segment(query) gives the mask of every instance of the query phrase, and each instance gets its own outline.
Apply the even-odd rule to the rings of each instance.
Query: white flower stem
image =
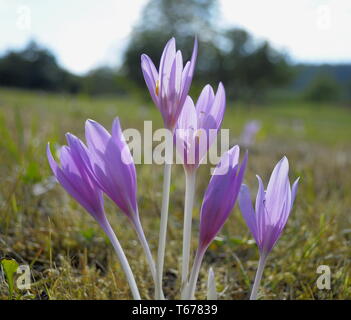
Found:
[[[190,276],[189,283],[187,287],[186,298],[190,300],[194,300],[195,298],[194,296],[197,282],[200,269],[203,258],[206,250],[202,249],[201,251],[197,250],[194,262]]]
[[[138,219],[134,224],[139,240],[142,246],[146,256],[147,260],[153,279],[155,286],[156,289],[156,280],[157,282],[156,275],[156,270],[155,263],[153,258],[147,241],[143,230],[141,224],[140,220]]]
[[[156,270],[156,275],[157,279],[156,284],[156,298],[161,300],[163,296],[162,285],[163,271],[166,240],[167,229],[168,215],[169,199],[171,176],[171,163],[165,162],[164,168],[163,187],[162,205],[161,212],[160,228],[159,241],[157,261]]]
[[[258,267],[257,269],[255,278],[251,293],[250,298],[250,300],[256,300],[259,287],[262,277],[266,261],[267,255],[263,254],[261,254],[260,257]]]
[[[189,171],[185,170],[185,177],[186,181],[185,194],[184,218],[183,233],[183,244],[182,267],[182,275],[181,298],[185,299],[185,293],[187,285],[189,272],[189,267],[191,244],[192,218],[193,205],[194,201],[195,188],[196,178],[196,174],[195,170],[193,171]]]
[[[114,248],[123,270],[125,274],[131,290],[134,300],[141,300],[141,299],[137,285],[133,274],[127,259],[123,250],[115,234],[108,221],[107,220],[102,223],[101,222],[101,226],[110,240]]]

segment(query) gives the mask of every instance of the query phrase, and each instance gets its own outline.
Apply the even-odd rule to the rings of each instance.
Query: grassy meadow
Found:
[[[154,130],[162,126],[161,116],[152,104],[136,98],[88,98],[0,89],[0,258],[13,258],[20,264],[30,264],[33,284],[28,292],[15,289],[14,299],[130,299],[131,295],[126,280],[110,243],[95,221],[57,184],[53,184],[45,152],[47,142],[58,145],[65,144],[64,133],[68,131],[84,139],[84,120],[91,118],[110,128],[114,117],[119,115],[123,129],[134,128],[143,129],[143,120],[152,120]],[[300,184],[295,205],[283,235],[271,254],[264,273],[260,294],[261,299],[351,299],[351,109],[341,106],[309,104],[304,102],[289,102],[264,106],[246,105],[229,101],[222,127],[230,129],[231,145],[235,144],[246,122],[255,119],[263,124],[255,143],[249,150],[249,163],[244,180],[256,194],[257,187],[256,174],[260,174],[266,184],[276,162],[285,154],[289,159],[291,181],[300,176]],[[217,239],[208,249],[200,274],[197,297],[205,299],[208,267],[214,268],[220,299],[247,299],[258,261],[258,250],[236,206]],[[182,166],[173,166],[164,280],[164,292],[169,299],[179,298],[180,279],[179,274],[181,249],[184,193],[184,178]],[[152,251],[156,255],[157,250],[163,166],[137,164],[139,210],[143,226]],[[108,216],[134,271],[143,299],[153,299],[153,285],[143,253],[136,236],[126,219],[110,200],[106,199],[106,209]],[[203,166],[198,173],[194,218],[192,250],[196,249],[200,204],[210,176],[208,166]],[[328,265],[331,270],[331,290],[318,290],[316,282],[319,275],[316,271],[319,265]],[[7,284],[0,280],[0,299],[8,299],[9,292]]]

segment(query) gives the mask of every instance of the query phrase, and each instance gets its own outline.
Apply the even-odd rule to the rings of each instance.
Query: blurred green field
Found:
[[[119,115],[123,128],[143,129],[143,120],[152,120],[154,129],[162,126],[161,116],[153,105],[137,98],[100,98],[76,97],[0,89],[0,258],[13,258],[20,264],[30,264],[33,278],[32,288],[28,292],[16,290],[16,299],[126,299],[131,297],[126,281],[110,244],[93,219],[57,185],[45,191],[51,175],[45,153],[46,143],[64,145],[64,133],[69,131],[83,138],[85,119],[91,118],[110,128],[114,117]],[[263,299],[351,299],[351,109],[332,105],[319,105],[290,101],[283,104],[260,106],[228,102],[223,128],[230,128],[231,144],[235,144],[246,122],[255,119],[263,123],[255,145],[249,149],[249,164],[244,181],[254,190],[258,189],[255,174],[260,174],[266,183],[276,162],[285,154],[290,161],[290,180],[301,177],[297,199],[286,229],[267,263],[260,292]],[[208,249],[200,275],[197,298],[205,298],[208,267],[213,266],[221,299],[247,299],[259,257],[257,249],[236,206],[217,240]],[[169,226],[165,270],[165,294],[170,298],[179,298],[178,290],[180,283],[178,272],[180,264],[184,192],[184,178],[182,166],[173,166]],[[140,213],[145,232],[154,255],[157,249],[163,166],[149,165],[137,165],[138,191]],[[126,220],[110,201],[106,199],[106,210],[134,271],[143,299],[153,298],[153,285],[142,250]],[[203,166],[198,175],[196,199],[194,213],[193,252],[197,243],[198,213],[204,191],[210,178],[208,166]],[[316,285],[318,265],[328,265],[332,269],[331,290],[319,290]],[[8,299],[8,289],[5,283],[0,281],[0,299]]]

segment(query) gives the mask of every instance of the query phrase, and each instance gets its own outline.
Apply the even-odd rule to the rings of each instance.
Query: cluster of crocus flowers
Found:
[[[135,230],[144,249],[151,273],[154,279],[156,274],[154,262],[140,222],[136,197],[137,187],[135,166],[127,144],[124,139],[118,118],[115,118],[112,129],[112,135],[102,126],[95,121],[87,120],[85,133],[88,147],[79,139],[70,133],[66,134],[68,146],[63,146],[60,151],[60,157],[61,167],[57,164],[52,155],[48,143],[47,152],[49,163],[57,179],[70,195],[86,209],[100,225],[109,238],[114,247],[130,286],[134,299],[140,299],[139,292],[131,269],[121,246],[114,232],[109,223],[104,211],[103,198],[103,193],[110,197],[127,217]]]
[[[141,55],[141,65],[144,77],[152,99],[160,111],[164,121],[165,128],[171,131],[179,155],[183,161],[186,182],[185,193],[182,264],[181,277],[181,299],[194,299],[197,280],[203,259],[207,249],[227,220],[235,205],[237,198],[245,220],[259,248],[260,254],[259,265],[250,298],[255,300],[267,257],[279,238],[286,223],[296,195],[298,180],[290,188],[288,159],[284,157],[274,168],[266,192],[260,177],[255,211],[252,206],[248,187],[242,184],[248,161],[248,152],[239,161],[240,149],[237,145],[223,154],[213,173],[205,192],[201,208],[198,245],[190,274],[192,216],[194,200],[197,170],[217,136],[221,126],[226,105],[225,90],[223,84],[219,83],[216,94],[210,85],[205,85],[195,105],[188,94],[194,73],[195,63],[197,55],[197,39],[195,42],[191,60],[183,66],[182,53],[175,48],[175,41],[172,37],[166,45],[162,54],[158,72],[148,55]],[[67,144],[60,149],[60,165],[55,162],[48,143],[47,155],[52,171],[60,183],[72,197],[77,200],[99,224],[109,238],[116,252],[129,284],[134,299],[140,299],[138,288],[128,261],[105,213],[103,198],[104,194],[111,199],[126,217],[136,232],[146,257],[155,286],[155,299],[164,299],[162,280],[167,230],[171,167],[171,163],[165,162],[163,181],[163,193],[161,213],[159,242],[156,264],[151,252],[140,221],[137,197],[137,175],[134,161],[123,135],[119,119],[113,121],[111,134],[100,124],[92,120],[86,120],[85,131],[86,144],[72,134],[66,134]],[[208,299],[217,299],[217,294],[215,286],[214,273],[211,267],[208,279]]]

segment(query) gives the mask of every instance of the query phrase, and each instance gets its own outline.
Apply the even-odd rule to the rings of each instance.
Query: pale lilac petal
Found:
[[[291,197],[291,207],[292,207],[295,200],[298,187],[298,182],[299,184],[300,177],[298,177],[293,184],[292,188]]]
[[[143,76],[151,96],[155,104],[159,109],[159,99],[156,93],[156,84],[159,79],[158,73],[153,63],[149,57],[145,54],[144,53],[141,57],[141,64]]]
[[[199,127],[204,128],[206,128],[205,127],[204,123],[208,115],[211,115],[211,109],[214,99],[214,93],[212,88],[210,85],[206,85],[201,92],[196,104],[196,108],[197,116],[199,120]]]
[[[196,111],[193,100],[190,96],[188,96],[184,104],[184,106],[178,120],[177,124],[177,128],[182,129],[186,129],[191,128],[195,130],[197,129],[197,118]]]
[[[265,224],[268,218],[266,217],[267,213],[265,206],[265,195],[264,186],[262,180],[260,176],[256,175],[259,185],[255,206],[257,223],[258,229],[257,227],[258,243],[259,241],[258,246],[260,247],[262,243],[264,235],[265,228]]]
[[[113,141],[117,144],[119,150],[121,162],[120,164],[120,168],[123,173],[125,173],[125,186],[129,191],[129,197],[131,200],[131,204],[134,211],[137,211],[137,205],[136,194],[137,186],[136,175],[136,171],[134,161],[129,148],[124,138],[120,124],[119,118],[115,118],[112,129],[112,137]]]
[[[178,97],[180,89],[181,77],[183,68],[183,64],[181,52],[177,50],[176,56],[173,62],[170,73],[169,78],[167,94],[167,110],[168,112],[167,117],[169,118],[170,126],[174,126],[179,116],[180,111],[182,110],[182,106],[179,105],[178,101]]]
[[[240,149],[238,145],[233,146],[230,150],[223,154],[219,163],[214,170],[213,175],[214,176],[219,176],[227,173],[228,169],[232,168],[238,164],[239,159]]]
[[[55,176],[57,176],[58,172],[61,170],[54,159],[51,152],[50,148],[50,144],[48,142],[47,146],[46,151],[49,164]]]
[[[182,73],[183,69],[183,63],[181,51],[177,51],[176,57],[173,64],[171,72],[169,85],[168,96],[170,102],[171,100],[170,108],[169,113],[170,111],[171,124],[176,123],[180,113],[184,105],[179,103],[179,99],[181,88]]]
[[[197,120],[195,107],[191,97],[188,96],[178,120],[177,125],[175,132],[175,142],[177,150],[180,156],[183,161],[184,165],[195,165],[195,146],[194,135],[197,129]]]
[[[243,176],[237,176],[238,168],[239,147],[235,146],[223,155],[220,162],[216,168],[205,193],[200,215],[200,242],[199,247],[201,251],[206,248],[223,226],[235,204],[238,193],[235,189],[238,189],[237,184],[241,185]],[[224,167],[227,169],[225,173],[222,171]]]
[[[183,66],[183,61],[181,51],[178,50],[176,54],[176,57],[174,61],[174,65],[175,69],[174,74],[173,84],[176,96],[178,97],[179,93],[180,95],[181,85],[182,76]]]
[[[160,94],[162,97],[166,94],[165,90],[167,90],[168,85],[169,77],[174,59],[176,54],[175,39],[171,38],[167,43],[162,54],[160,61],[159,74],[159,78],[160,82],[159,84],[160,90]]]
[[[271,221],[276,221],[279,217],[279,212],[281,212],[284,198],[286,190],[286,184],[289,178],[288,175],[289,168],[289,164],[287,158],[283,157],[278,163],[275,167],[272,173],[267,187],[266,196],[266,205],[270,212],[269,218],[270,216]]]
[[[73,160],[72,156],[71,156],[69,147],[65,146],[64,146],[60,148],[60,160],[61,166],[63,171],[69,174],[79,176],[80,174],[79,170],[77,167],[77,166]]]
[[[188,68],[184,68],[182,78],[182,88],[181,93],[180,100],[179,104],[182,105],[184,104],[186,97],[188,94],[193,77],[196,62],[198,49],[198,43],[197,38],[195,38],[193,50],[189,66]]]
[[[77,163],[83,160],[84,164],[89,163],[89,159],[88,150],[84,143],[78,138],[72,134],[70,133],[66,133],[66,139],[69,147],[71,151],[71,154],[74,159],[75,162]]]
[[[51,168],[55,176],[64,189],[97,220],[101,223],[105,218],[101,191],[92,186],[91,181],[85,179],[87,175],[82,176],[77,168],[77,164],[73,163],[73,159],[69,153],[69,147],[61,148],[61,157],[64,163],[62,169],[58,166],[51,153],[49,143],[47,146],[47,157]]]
[[[253,208],[251,198],[250,191],[247,185],[243,184],[241,187],[238,199],[239,206],[245,220],[251,232],[255,239],[257,239],[257,231],[255,212]],[[255,241],[258,242],[257,240]]]
[[[107,130],[101,125],[95,121],[89,119],[89,120],[86,121],[85,132],[88,148],[94,150],[98,152],[104,153],[109,140],[110,140],[111,136]]]
[[[198,120],[198,126],[205,131],[206,135],[203,136],[207,138],[207,147],[205,151],[204,149],[204,154],[206,154],[208,150],[214,142],[217,137],[215,133],[219,130],[223,118],[225,106],[225,96],[224,89],[222,84],[220,84],[215,97],[212,87],[208,85],[204,88],[199,98],[196,106],[197,110]]]
[[[183,91],[184,86],[188,80],[188,75],[190,70],[191,64],[191,62],[189,61],[187,61],[184,67],[182,72],[181,85],[180,101],[185,101],[183,100],[187,98],[185,97],[188,96],[184,94]]]
[[[89,150],[91,154],[92,166],[95,179],[100,188],[111,198],[130,219],[136,218],[137,214],[136,189],[136,177],[134,163],[126,164],[125,158],[127,146],[124,139],[120,126],[118,118],[114,121],[113,128],[113,136],[110,135],[106,129],[99,124],[91,120],[86,122],[86,136]]]
[[[260,212],[263,210],[263,206],[265,199],[265,191],[263,182],[260,176],[258,175],[256,175],[256,177],[258,181],[259,186],[257,195],[256,200],[256,205],[255,209],[256,213]]]
[[[225,91],[224,87],[222,83],[219,83],[219,84],[211,109],[211,115],[215,118],[217,127],[218,129],[221,125],[223,118],[226,105],[226,98]]]

